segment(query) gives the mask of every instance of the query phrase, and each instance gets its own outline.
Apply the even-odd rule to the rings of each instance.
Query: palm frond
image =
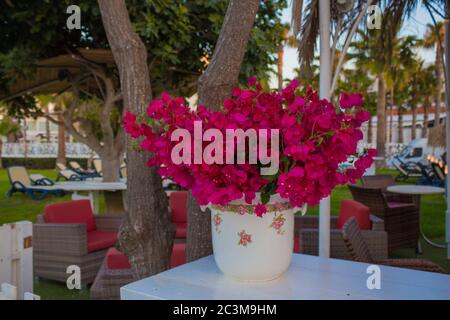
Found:
[[[302,78],[309,79],[312,75],[311,65],[313,61],[317,42],[316,41],[319,34],[319,0],[310,0],[305,9],[305,17],[303,25],[301,29],[301,36],[299,44],[298,52],[300,69],[300,73],[302,76]]]
[[[424,5],[429,10],[430,14],[433,14],[430,8],[436,9],[436,7],[444,8],[445,6],[444,0],[424,0],[420,1],[414,0],[390,1],[385,0],[381,3],[386,7],[383,10],[382,36],[380,38],[380,45],[384,52],[392,52],[393,43],[392,43],[404,19],[409,18],[420,4]],[[390,56],[385,57],[388,64],[390,60]]]
[[[297,38],[300,33],[302,24],[303,3],[303,0],[292,0],[292,13],[291,24],[293,27],[293,33],[296,38]]]
[[[300,19],[303,23],[300,29],[299,49],[298,49],[300,68],[300,72],[303,78],[308,78],[308,75],[311,75],[311,64],[313,59],[317,44],[316,40],[319,35],[319,7],[318,0],[309,0],[305,6],[303,17]],[[336,1],[330,1],[331,21],[331,31],[333,35],[333,52],[340,49],[337,47],[342,44],[342,37],[345,36],[352,27],[360,12],[367,2],[367,0],[356,0],[352,9],[346,12],[341,12],[337,7]],[[297,12],[295,12],[296,17],[300,16],[302,15]],[[294,22],[300,20],[295,18]],[[292,4],[296,4],[295,0]],[[293,9],[293,16],[295,10]]]

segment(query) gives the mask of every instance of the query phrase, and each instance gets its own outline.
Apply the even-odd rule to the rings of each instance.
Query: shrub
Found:
[[[56,158],[2,158],[2,163],[5,168],[15,165],[20,165],[24,166],[28,169],[54,169],[56,166]],[[86,168],[88,159],[82,158],[67,158],[67,165],[71,161],[77,161],[82,167]]]

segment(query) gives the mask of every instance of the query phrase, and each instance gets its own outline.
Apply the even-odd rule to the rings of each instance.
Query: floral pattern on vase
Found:
[[[225,205],[212,205],[212,209],[223,211],[237,213],[241,215],[247,214],[254,215],[255,213],[255,207],[254,205],[244,204],[229,204]],[[277,203],[271,204],[267,204],[265,205],[267,212],[274,211],[282,211],[287,210],[291,208],[290,204],[287,202],[282,203],[278,202]]]
[[[284,224],[286,219],[285,218],[283,214],[279,214],[278,216],[275,212],[275,215],[271,224],[269,227],[270,228],[274,228],[272,229],[276,230],[277,234],[282,235],[285,233],[285,230],[281,228],[285,225]]]
[[[255,213],[257,205],[261,202],[259,192],[252,206],[246,204],[244,198],[234,201],[227,206],[217,206],[210,203],[207,207],[211,212],[211,223],[214,258],[219,268],[224,274],[240,281],[268,281],[276,278],[282,274],[288,269],[293,254],[294,226],[294,214],[297,209],[290,206],[287,210],[279,210],[286,207],[283,203],[289,201],[278,195],[272,195],[267,204],[273,210],[266,213],[260,217]],[[220,233],[215,231],[216,214],[220,214],[221,221],[219,229]],[[245,214],[240,214],[239,211],[221,209],[238,209],[241,205]],[[274,221],[274,217],[278,217],[275,221],[274,226],[270,227]],[[280,228],[283,235],[277,233]]]
[[[221,219],[220,213],[216,213],[213,218],[213,221],[216,232],[219,233],[221,232],[219,226],[220,228],[221,221],[222,223],[222,217]]]
[[[238,245],[247,246],[247,244],[252,243],[252,237],[251,235],[246,233],[245,230],[242,230],[242,231],[238,233],[238,235],[240,238],[238,244]]]

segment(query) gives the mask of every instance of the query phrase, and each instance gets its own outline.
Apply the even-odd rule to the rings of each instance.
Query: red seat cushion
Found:
[[[186,263],[186,251],[185,253],[186,248],[186,244],[184,243],[174,243],[171,258],[170,264],[171,268],[181,265]]]
[[[177,223],[186,223],[187,219],[186,209],[187,207],[187,191],[175,191],[177,192],[172,192],[170,195],[170,206],[172,214],[172,222]]]
[[[187,237],[187,224],[185,223],[175,223],[176,227],[176,231],[175,238],[181,238],[183,239]]]
[[[109,248],[113,246],[116,243],[117,239],[117,233],[115,232],[96,231],[92,231],[87,233],[88,241],[88,252],[93,252]]]
[[[300,249],[299,236],[294,236],[294,253],[300,253]]]
[[[76,201],[71,201],[53,204],[46,206],[44,212],[44,218],[47,223],[77,224],[86,224],[87,233],[96,229],[94,217],[91,206],[89,200],[74,200]]]
[[[125,254],[117,250],[117,249],[113,247],[108,250],[108,251],[106,255],[106,261],[108,269],[127,269],[131,268],[128,258]]]
[[[110,248],[106,255],[106,261],[108,269],[127,269],[132,268],[126,255],[119,251],[115,248]],[[174,243],[170,263],[171,268],[181,265],[186,263],[186,252],[185,254],[186,244],[184,243]]]
[[[187,191],[177,191],[170,194],[170,206],[172,214],[172,221],[176,226],[176,233],[175,238],[186,238],[186,227],[187,215],[186,211],[187,201]]]
[[[370,213],[370,209],[366,206],[360,203],[353,200],[342,200],[340,208],[340,211],[336,226],[339,229],[341,229],[348,219],[354,216],[360,228],[362,230],[367,230],[371,229]]]

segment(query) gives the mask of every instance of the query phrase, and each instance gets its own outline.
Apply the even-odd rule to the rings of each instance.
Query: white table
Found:
[[[438,194],[442,194],[446,193],[444,188],[422,185],[393,185],[387,187],[387,191],[395,193],[398,193],[414,195],[426,195]]]
[[[419,209],[419,217],[420,215],[420,199],[422,195],[427,195],[444,194],[446,189],[442,188],[430,186],[415,185],[395,185],[389,186],[386,190],[393,193],[406,194],[413,196],[413,200],[416,205]],[[439,244],[434,242],[427,238],[423,232],[420,226],[420,231],[421,235],[426,242],[435,247],[442,248],[447,248],[447,245],[443,244]],[[420,241],[419,243],[419,249],[420,247]],[[421,249],[418,250],[421,251]]]
[[[127,189],[126,183],[122,181],[118,182],[105,182],[94,180],[87,180],[83,181],[75,181],[61,182],[55,183],[55,187],[63,190],[68,192],[72,192],[72,199],[79,199],[83,197],[78,192],[87,192],[89,195],[89,197],[94,214],[99,214],[99,195],[100,191],[122,191]]]
[[[126,300],[217,299],[311,299],[450,299],[450,276],[441,274],[381,266],[381,289],[368,289],[366,284],[368,279],[367,268],[369,264],[297,254],[294,254],[292,263],[289,270],[281,277],[273,281],[262,283],[250,283],[236,281],[223,275],[216,266],[212,255],[127,285],[121,288],[121,299]]]

